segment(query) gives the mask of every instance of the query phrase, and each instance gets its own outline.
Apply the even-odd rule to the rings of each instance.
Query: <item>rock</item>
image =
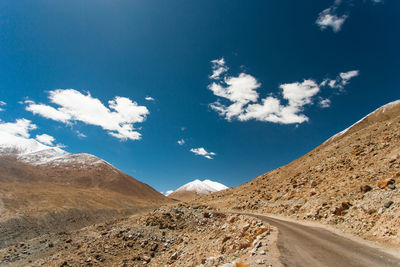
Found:
[[[266,255],[266,252],[263,250],[262,249],[259,253],[261,254],[259,255]]]
[[[388,179],[378,181],[378,187],[382,189],[391,184],[394,184],[395,182],[396,181],[392,178],[386,178]]]
[[[387,187],[392,190],[395,190],[396,188],[397,187],[393,184],[389,184]]]
[[[155,243],[151,246],[151,250],[150,248],[151,251],[156,251],[158,247],[158,245],[159,244]]]
[[[384,205],[385,208],[389,208],[393,203],[394,202],[390,200],[390,201],[385,202]]]
[[[222,243],[224,243],[232,237],[231,235],[225,235],[222,241]]]
[[[257,247],[257,249],[261,247],[262,246],[262,242],[258,242],[255,246],[256,249]]]
[[[256,262],[256,264],[263,265],[261,264],[265,264],[264,260],[260,259],[258,259],[254,262]]]
[[[204,212],[203,215],[204,218],[210,218],[211,217],[211,213],[207,212]]]
[[[175,252],[171,255],[170,260],[174,260],[173,261],[177,259],[178,258],[178,254],[179,253]]]
[[[314,188],[310,190],[310,196],[312,196],[316,194],[316,190]]]
[[[312,180],[310,181],[311,187],[316,187],[317,186],[317,182],[314,180]]]
[[[342,215],[344,211],[350,208],[351,204],[348,202],[342,202],[341,206],[337,207],[334,211],[333,214],[337,215],[338,216]]]
[[[146,255],[141,258],[147,263],[149,263],[151,260],[152,259],[148,256]]]
[[[360,191],[363,193],[364,193],[368,192],[372,190],[372,187],[368,185],[364,185],[360,187]]]

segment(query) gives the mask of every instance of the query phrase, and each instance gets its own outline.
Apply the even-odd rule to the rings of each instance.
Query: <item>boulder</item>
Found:
[[[390,201],[385,202],[384,205],[385,208],[389,208],[393,203],[394,202],[390,200]]]
[[[364,185],[360,186],[360,191],[363,193],[365,193],[372,190],[372,187],[368,185]]]
[[[382,189],[391,184],[394,184],[395,182],[396,181],[392,178],[386,178],[388,179],[378,181],[378,187]]]

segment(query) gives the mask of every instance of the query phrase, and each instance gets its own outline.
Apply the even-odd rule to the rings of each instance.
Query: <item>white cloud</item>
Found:
[[[81,138],[86,138],[87,136],[79,131],[77,130],[75,131],[78,137]]]
[[[350,12],[350,8],[354,5],[350,1],[335,0],[333,4],[328,8],[319,13],[316,23],[322,31],[330,27],[335,33],[340,31],[344,23],[349,16]],[[383,3],[383,0],[371,0],[371,2],[376,4]],[[345,14],[341,15],[338,15],[338,9],[343,9]],[[367,1],[362,1],[365,3]]]
[[[69,123],[69,122],[72,118],[73,117],[69,114],[59,109],[54,108],[54,107],[42,104],[37,104],[33,102],[26,107],[26,110],[31,112],[34,114],[38,114],[46,118],[58,121],[65,123]]]
[[[146,95],[145,100],[150,101],[154,101],[155,99],[153,97],[147,96]]]
[[[342,80],[342,84],[343,86],[348,84],[348,83],[350,79],[359,75],[359,70],[354,70],[346,72],[341,72],[339,75]]]
[[[23,119],[17,119],[16,122],[12,123],[8,122],[9,123],[1,122],[0,123],[0,131],[5,132],[12,135],[27,138],[31,137],[29,132],[32,130],[37,129],[37,126],[30,121],[31,120]]]
[[[49,92],[49,98],[50,102],[60,106],[55,108],[55,107],[43,104],[37,104],[33,102],[28,103],[26,110],[50,119],[62,122],[68,124],[77,121],[92,125],[100,126],[110,135],[123,140],[131,139],[132,140],[137,140],[141,138],[141,134],[133,127],[134,123],[140,123],[144,121],[149,113],[148,109],[144,106],[140,106],[128,98],[116,96],[113,100],[108,101],[108,108],[98,99],[92,97],[89,92],[86,96],[75,89],[57,89]]]
[[[281,99],[277,96],[269,96],[263,99],[259,99],[259,95],[256,90],[262,85],[252,76],[241,72],[237,77],[233,77],[225,75],[221,81],[213,81],[208,87],[214,94],[219,97],[215,102],[210,104],[210,107],[227,120],[230,121],[234,119],[241,121],[255,120],[286,124],[302,123],[308,121],[308,117],[303,113],[305,106],[314,104],[314,98],[321,91],[320,87],[328,86],[343,89],[350,79],[358,75],[358,71],[345,72],[340,73],[336,80],[326,79],[319,84],[314,79],[306,79],[301,82],[286,83],[279,86],[281,90],[280,93]],[[326,99],[320,106],[325,108],[330,105],[330,100]]]
[[[223,58],[213,60],[211,61],[212,65],[212,71],[213,71],[212,75],[209,76],[210,79],[218,80],[220,79],[222,74],[228,71],[228,68],[225,63],[225,59],[222,57]]]
[[[351,79],[359,75],[359,70],[354,70],[346,72],[342,72],[335,78],[337,79],[325,79],[322,83],[321,81],[320,86],[328,86],[332,88],[335,88],[343,90],[346,84],[347,85],[349,83],[350,79]]]
[[[338,8],[334,5],[326,9],[319,13],[319,15],[316,21],[316,24],[321,28],[319,29],[324,30],[330,27],[331,27],[334,32],[338,32],[340,31],[343,24],[348,17],[349,16],[345,14],[340,16],[336,14],[336,9]]]
[[[208,159],[214,159],[211,157],[216,155],[216,153],[212,152],[208,152],[202,147],[198,148],[194,148],[190,149],[190,151],[197,155],[203,156],[204,157]]]
[[[53,142],[55,141],[55,138],[49,135],[45,134],[40,134],[42,135],[36,135],[36,138],[35,139],[41,143],[47,145],[53,146]]]
[[[1,106],[5,106],[6,104],[6,102],[0,100],[0,111],[4,111],[3,107],[2,109]]]
[[[180,145],[181,145],[185,144],[185,140],[183,139],[179,140],[176,142]]]
[[[330,107],[331,103],[331,100],[327,98],[325,99],[321,98],[319,102],[320,107],[322,108],[326,108]]]
[[[302,114],[303,108],[304,106],[312,103],[312,99],[319,91],[320,89],[315,80],[305,80],[301,83],[298,82],[285,84],[280,85],[284,99],[288,101],[288,105],[283,105],[279,99],[270,96],[262,100],[262,104],[252,104],[247,107],[238,118],[239,120],[244,121],[253,119],[263,121],[286,124],[301,123],[308,121],[308,117]]]
[[[290,106],[302,107],[303,106],[311,103],[312,97],[318,93],[320,89],[316,82],[313,80],[309,79],[305,80],[301,83],[298,82],[285,84],[280,85],[280,87],[283,91],[283,97],[288,100]]]
[[[223,105],[218,100],[210,105],[211,107],[229,120],[240,115],[242,111],[244,106],[250,102],[256,102],[259,96],[256,90],[262,85],[252,76],[244,73],[240,73],[237,77],[225,77],[224,80],[218,83],[214,82],[207,87],[217,96],[222,97],[229,100],[233,103],[228,106]]]

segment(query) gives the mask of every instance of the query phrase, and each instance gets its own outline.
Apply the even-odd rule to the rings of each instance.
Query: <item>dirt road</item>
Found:
[[[278,247],[281,255],[280,259],[284,266],[400,266],[400,259],[376,249],[366,245],[335,234],[327,230],[317,227],[307,226],[300,224],[260,215],[246,214],[265,221],[270,224],[278,228],[279,232],[278,237]]]

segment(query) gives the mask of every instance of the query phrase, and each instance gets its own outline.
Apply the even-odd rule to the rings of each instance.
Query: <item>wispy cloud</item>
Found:
[[[84,94],[74,89],[57,89],[49,92],[49,99],[51,103],[58,105],[58,107],[54,107],[46,104],[38,104],[30,100],[27,104],[26,110],[44,117],[53,120],[68,124],[79,121],[91,125],[99,126],[108,132],[108,134],[122,140],[137,140],[141,138],[141,134],[134,128],[134,124],[144,122],[149,112],[145,106],[140,106],[129,98],[116,96],[113,100],[108,101],[108,108],[98,99],[91,96],[90,93]]]
[[[146,95],[145,100],[150,101],[154,101],[155,99],[153,97],[147,96]]]
[[[304,114],[304,108],[308,105],[314,105],[314,98],[324,86],[341,86],[339,88],[343,89],[350,79],[358,75],[359,71],[341,72],[336,80],[331,80],[327,79],[319,84],[313,79],[306,79],[301,82],[286,83],[279,86],[282,100],[275,96],[269,96],[261,100],[257,91],[262,86],[251,74],[241,73],[237,76],[232,76],[224,75],[223,79],[218,81],[214,81],[207,87],[220,99],[210,104],[210,107],[227,120],[230,121],[234,119],[241,121],[256,120],[276,123],[289,124],[301,123],[308,121],[308,117]],[[330,100],[326,99],[323,104],[325,108],[330,104]],[[284,100],[288,104],[283,104]]]
[[[359,70],[353,70],[351,71],[346,72],[342,72],[335,78],[337,79],[330,79],[328,78],[323,80],[320,84],[320,86],[328,86],[332,88],[336,88],[342,90],[344,90],[344,87],[348,84],[351,79],[358,76],[359,74]]]
[[[345,21],[349,16],[348,14],[339,15],[337,14],[337,10],[339,6],[341,3],[341,1],[335,1],[333,5],[319,13],[319,15],[316,21],[316,24],[321,28],[319,29],[324,30],[330,27],[331,27],[334,32],[339,32],[341,29]]]
[[[181,139],[176,142],[180,145],[181,145],[185,144],[185,140],[183,139]]]
[[[86,138],[87,136],[83,133],[81,133],[81,132],[77,130],[75,131],[78,137],[81,138]]]
[[[52,136],[46,134],[42,134],[40,135],[36,135],[36,140],[43,144],[52,146],[54,141],[55,141],[55,138]]]
[[[316,23],[321,30],[324,30],[330,27],[335,33],[339,32],[341,30],[344,23],[350,16],[350,9],[352,5],[351,1],[335,0],[332,5],[319,13]],[[383,3],[383,0],[371,0],[371,2],[376,4]],[[364,4],[368,1],[363,1]],[[339,10],[343,10],[340,13]]]
[[[4,111],[5,110],[1,107],[4,106],[6,105],[6,102],[0,100],[0,111]]]
[[[331,100],[327,98],[323,99],[322,97],[319,102],[320,107],[322,108],[326,108],[330,107],[331,103]]]
[[[212,155],[213,156],[214,156],[217,154],[213,152],[209,152],[207,151],[202,147],[198,148],[194,148],[190,149],[191,152],[197,155],[203,156],[204,157],[208,159],[213,159]]]
[[[221,75],[227,71],[228,71],[228,69],[225,63],[225,59],[222,57],[223,58],[213,60],[211,61],[212,65],[212,69],[213,73],[208,77],[211,79],[217,80],[221,78]]]

